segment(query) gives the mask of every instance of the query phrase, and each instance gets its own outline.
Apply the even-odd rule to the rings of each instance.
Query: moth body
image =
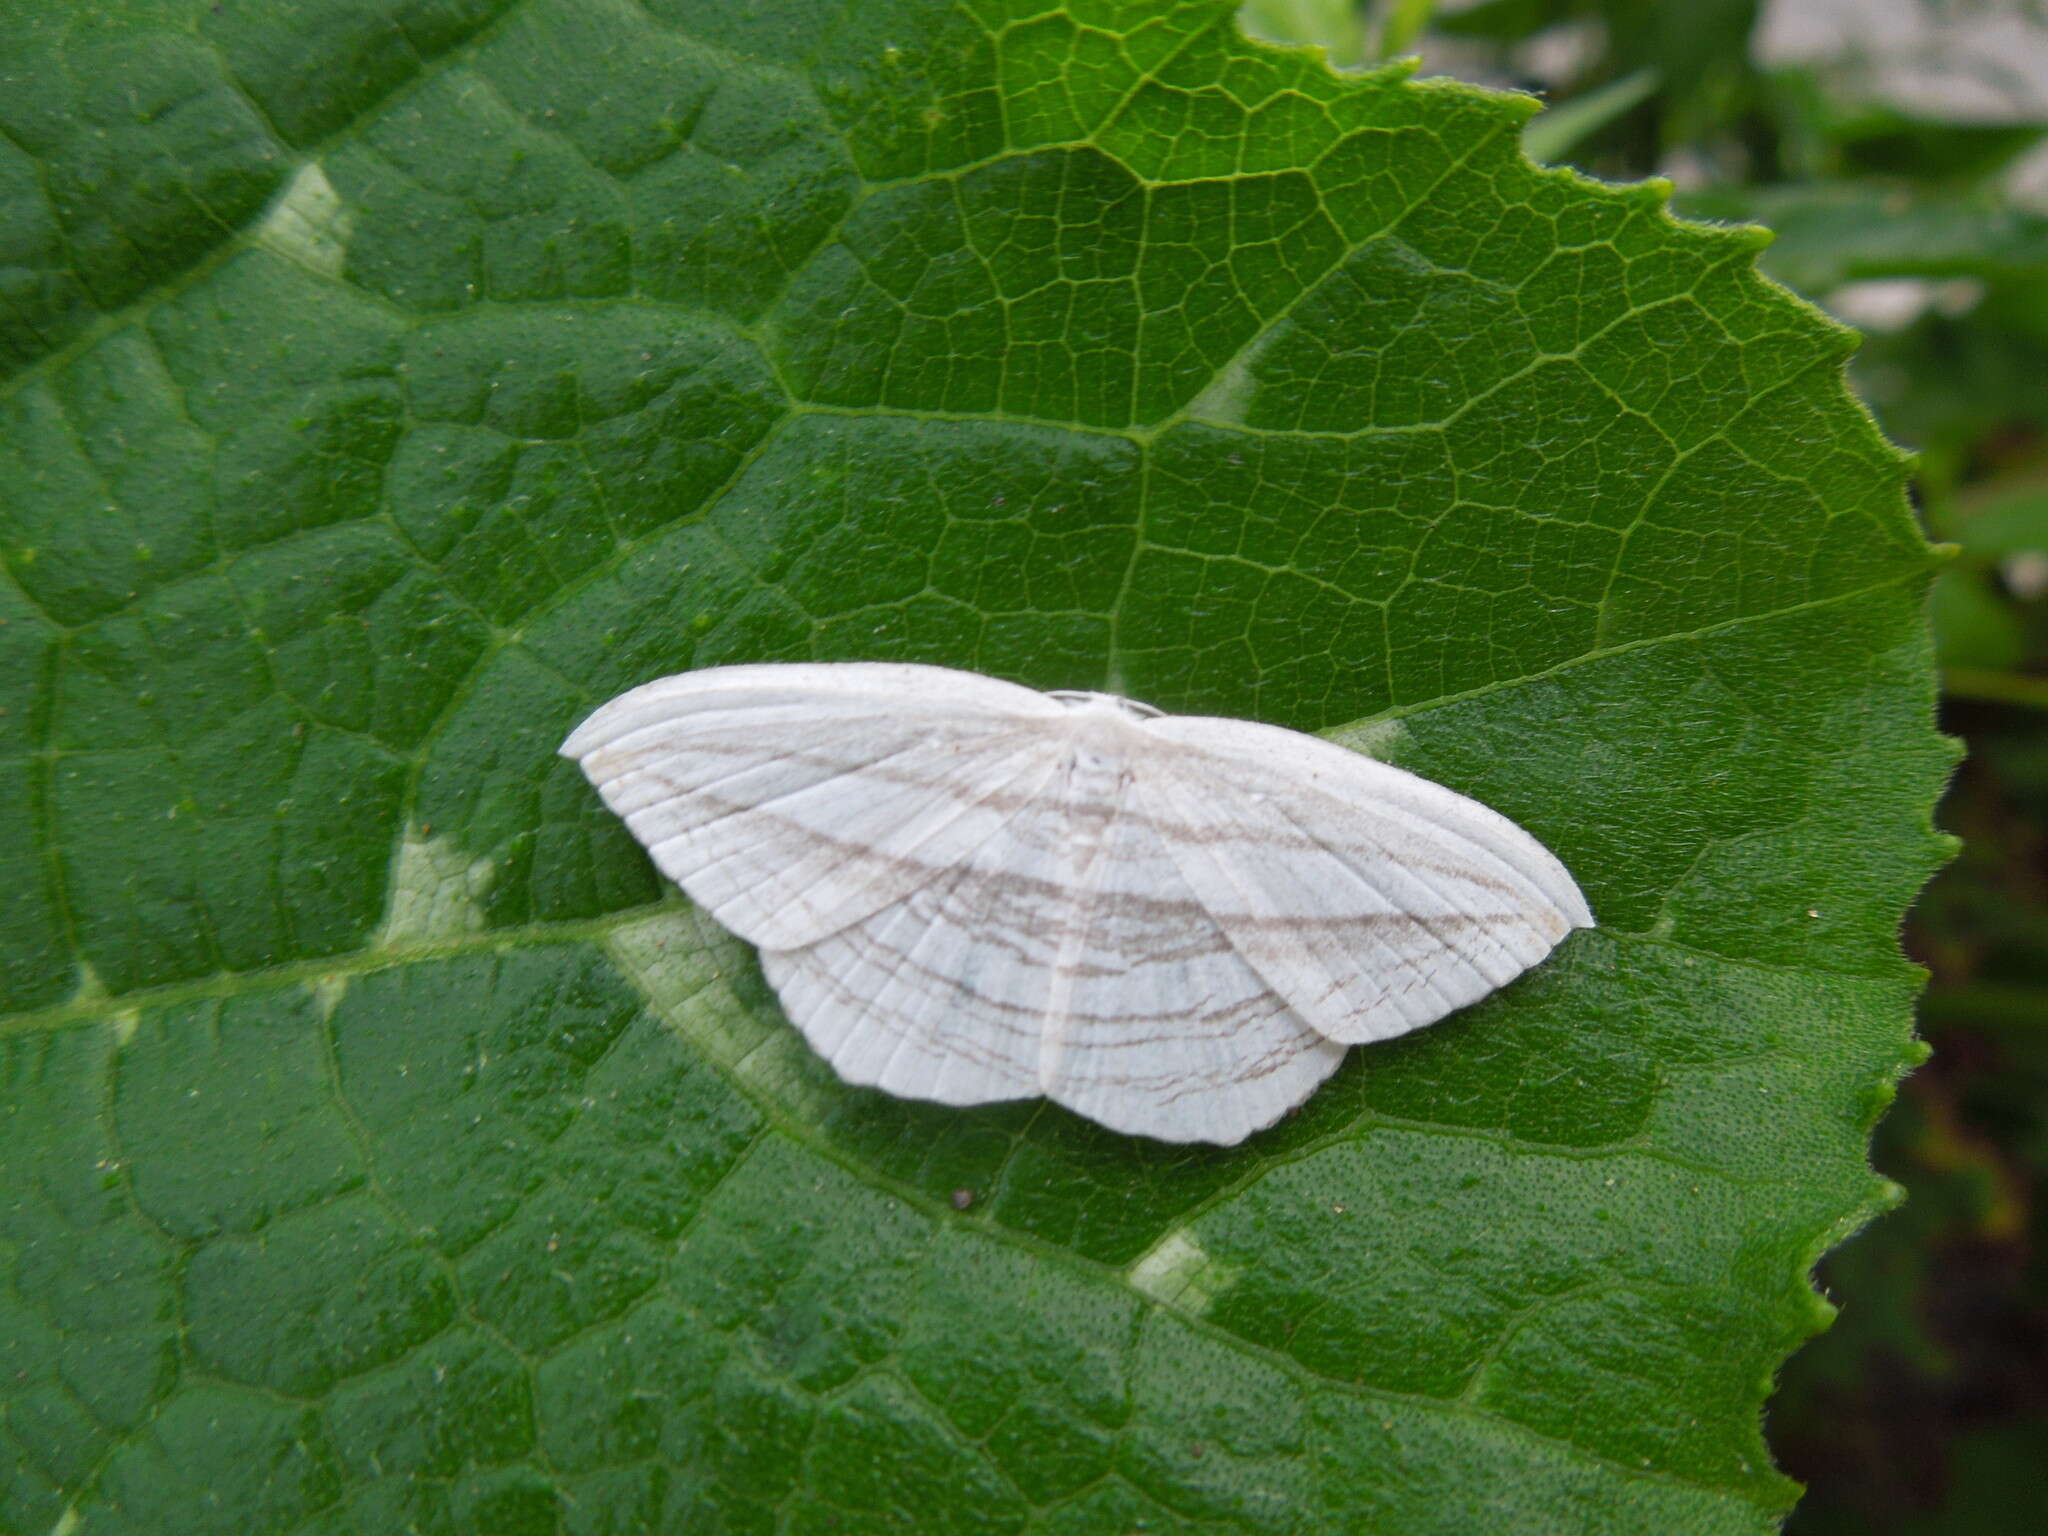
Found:
[[[1299,1103],[1340,1064],[1347,1047],[1418,1029],[1510,981],[1593,916],[1565,868],[1529,834],[1473,799],[1314,737],[1248,721],[1173,715],[1100,692],[1041,693],[977,674],[893,663],[725,667],[658,680],[611,700],[563,745],[669,878],[761,952],[764,971],[794,1023],[847,1081],[959,1106],[1041,1094],[1115,1129],[1173,1141],[1237,1142]]]

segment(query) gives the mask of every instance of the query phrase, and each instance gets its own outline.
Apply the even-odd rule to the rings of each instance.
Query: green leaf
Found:
[[[1945,692],[1951,696],[2041,707],[2048,702],[2048,683],[2027,673],[2044,633],[2042,618],[2048,615],[2041,600],[2048,587],[2048,489],[2036,480],[2017,476],[1978,488],[1964,505],[1944,509],[1944,522],[1957,547],[1957,563],[1938,574],[1931,592],[1931,612]]]
[[[2004,483],[1996,482],[1973,498],[1966,516],[1960,519],[1953,538],[1972,560],[1989,561],[2013,557],[2048,555],[2048,486],[2035,479],[2014,478]]]
[[[1355,68],[1386,50],[1374,48],[1369,39],[1365,8],[1355,0],[1245,0],[1238,13],[1238,24],[1251,37],[1273,43],[1311,45],[1323,49],[1333,68]]]
[[[2009,597],[1997,589],[1989,572],[1964,566],[1940,572],[1933,586],[1929,608],[1943,667],[1995,671],[2016,671],[2026,659],[2025,628]]]
[[[1885,1202],[1863,1142],[1911,1048],[1898,915],[1941,852],[1927,813],[1951,755],[1931,729],[1925,549],[1901,497],[1902,466],[1842,385],[1849,335],[1754,274],[1755,234],[1674,223],[1655,188],[1609,188],[1531,166],[1516,145],[1531,102],[1391,71],[1354,79],[1240,37],[1225,5],[926,3],[312,3],[283,10],[166,2],[102,15],[49,6],[3,23],[9,380],[0,396],[0,1062],[0,1529],[56,1531],[1768,1531],[1791,1498],[1758,1433],[1772,1370],[1828,1313],[1806,1283],[1813,1256]],[[1603,922],[1510,990],[1414,1038],[1358,1052],[1301,1114],[1240,1149],[1178,1149],[1119,1137],[1037,1103],[954,1112],[842,1087],[787,1028],[749,953],[664,888],[555,746],[598,700],[655,674],[746,659],[910,658],[1329,731],[1500,807],[1560,852]]]
[[[1774,276],[1812,295],[1849,280],[1893,277],[1964,277],[2035,283],[2048,273],[2048,218],[1988,196],[1940,196],[1867,180],[1790,185],[1767,189],[1723,187],[1685,194],[1686,211],[1700,216],[1767,223],[1777,236],[1763,260]]]
[[[1578,144],[1630,111],[1657,91],[1661,78],[1655,69],[1640,69],[1549,108],[1524,133],[1523,148],[1531,158],[1544,163],[1561,160]]]

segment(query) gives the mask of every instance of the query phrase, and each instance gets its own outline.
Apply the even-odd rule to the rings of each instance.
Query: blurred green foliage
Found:
[[[1867,333],[1851,372],[1888,432],[1920,454],[1917,494],[1930,532],[1957,550],[1932,599],[1945,683],[1944,722],[1971,750],[1945,805],[1944,825],[1966,838],[1965,852],[1924,894],[1905,941],[1932,974],[1922,1024],[1936,1055],[1907,1085],[1877,1139],[1878,1166],[1910,1189],[1910,1203],[1828,1257],[1819,1272],[1841,1318],[1787,1367],[1770,1419],[1776,1453],[1811,1489],[1787,1528],[1796,1536],[1977,1536],[2042,1529],[2041,1469],[2048,1464],[2048,1295],[2041,1193],[2048,1170],[2048,137],[2048,9],[2029,0],[1726,0],[1485,0],[1438,6],[1417,34],[1412,3],[1397,8],[1424,70],[1536,91],[1551,103],[1527,131],[1529,152],[1611,180],[1671,179],[1679,211],[1697,219],[1762,222],[1778,232],[1765,270]],[[1323,9],[1270,1],[1251,22],[1271,34],[1314,40],[1313,11]],[[1348,16],[1345,47],[1371,59],[1394,8],[1367,5]]]

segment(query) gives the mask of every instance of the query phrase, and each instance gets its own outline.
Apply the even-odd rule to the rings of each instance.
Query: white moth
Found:
[[[562,745],[667,875],[720,922],[754,945],[789,1017],[846,1081],[957,1106],[1043,1095],[1110,1128],[1169,1141],[1234,1144],[1305,1099],[1355,1043],[1384,1040],[1429,1024],[1510,981],[1593,917],[1570,874],[1539,842],[1498,813],[1438,785],[1309,735],[1243,720],[1173,716],[1102,693],[1045,693],[973,673],[904,663],[740,665],[662,678],[617,697],[586,719]]]

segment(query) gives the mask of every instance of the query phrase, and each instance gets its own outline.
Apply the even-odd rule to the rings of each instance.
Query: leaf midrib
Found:
[[[48,1007],[0,1015],[0,1036],[45,1032],[126,1013],[338,976],[349,976],[486,949],[559,942],[577,938],[601,939],[623,923],[642,920],[664,909],[691,910],[685,902],[667,901],[605,914],[595,918],[548,921],[480,930],[474,935],[400,949],[366,948],[90,997],[76,997]],[[1846,603],[1919,580],[1921,572],[1909,571],[1869,586],[1685,631],[1598,648],[1541,670],[1410,705],[1397,705],[1319,733],[1337,740],[1365,728],[1542,681],[1624,654],[1700,640],[1741,628]],[[1615,935],[1736,966],[1779,974],[1838,976],[1850,980],[1872,979],[1867,969],[1772,963],[1676,943],[1654,933],[1607,929]],[[50,767],[72,754],[46,749],[21,755]],[[479,661],[471,676],[481,674],[484,660],[519,642],[509,640]],[[423,762],[433,738],[431,731],[416,753]]]

